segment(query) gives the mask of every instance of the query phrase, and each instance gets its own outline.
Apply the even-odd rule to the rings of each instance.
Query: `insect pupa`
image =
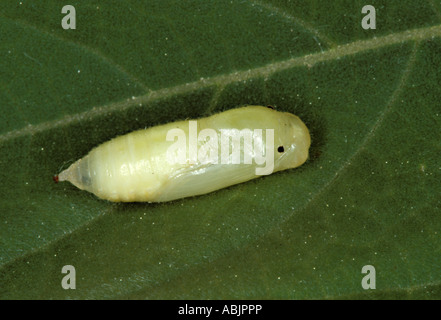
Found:
[[[103,199],[116,202],[162,202],[204,194],[275,172],[300,166],[307,160],[310,143],[310,136],[306,125],[295,115],[261,106],[248,106],[234,109],[196,120],[179,121],[135,131],[115,138],[100,145],[92,150],[84,157],[75,162],[55,178],[59,181],[68,181],[80,189],[88,191]]]

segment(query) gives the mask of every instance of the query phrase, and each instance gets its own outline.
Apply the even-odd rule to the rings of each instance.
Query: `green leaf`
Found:
[[[0,261],[0,299],[106,299],[110,298],[187,299],[392,299],[396,298],[417,299],[441,298],[441,162],[441,71],[441,8],[438,2],[372,1],[377,13],[376,30],[364,30],[361,25],[363,1],[137,1],[71,1],[77,14],[76,30],[63,30],[60,1],[3,1],[0,5]],[[54,184],[51,177],[108,139],[137,129],[181,119],[200,117],[245,104],[271,105],[300,116],[310,128],[312,139],[310,158],[301,168],[281,172],[199,197],[158,204],[118,204],[106,202],[67,183]],[[61,287],[64,265],[74,265],[76,272],[76,290],[66,290]],[[364,265],[374,265],[376,272],[376,290],[363,290]]]

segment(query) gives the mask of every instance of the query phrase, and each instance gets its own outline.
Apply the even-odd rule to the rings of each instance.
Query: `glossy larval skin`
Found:
[[[80,189],[91,192],[100,198],[115,202],[163,202],[207,193],[262,176],[256,173],[256,169],[265,166],[254,161],[244,163],[245,153],[255,161],[256,152],[250,148],[245,148],[243,142],[239,145],[241,157],[239,164],[233,163],[198,161],[170,161],[170,148],[176,141],[167,141],[167,133],[174,129],[180,129],[189,137],[189,120],[184,120],[140,130],[115,138],[96,147],[89,154],[75,162],[58,176],[59,181],[69,181]],[[221,133],[230,130],[261,129],[264,133],[266,129],[273,129],[274,142],[270,145],[264,140],[265,135],[260,136],[252,135],[264,147],[271,146],[274,154],[272,170],[266,174],[300,166],[307,160],[310,143],[310,135],[307,127],[298,117],[290,113],[277,111],[271,108],[260,106],[246,106],[230,110],[197,120],[197,133],[205,129],[214,129],[219,136],[219,146],[212,152],[218,152],[220,160]],[[198,141],[199,148],[208,140]],[[189,149],[185,153],[189,158]],[[231,154],[234,150],[234,145],[232,145]]]

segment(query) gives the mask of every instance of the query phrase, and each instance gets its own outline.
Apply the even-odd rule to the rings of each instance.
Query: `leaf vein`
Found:
[[[368,51],[390,46],[409,41],[421,41],[437,37],[441,37],[441,25],[428,27],[420,28],[373,38],[368,40],[360,40],[345,44],[325,51],[292,58],[252,69],[234,72],[209,78],[205,78],[189,83],[178,85],[173,87],[160,89],[152,91],[140,96],[127,99],[106,105],[94,107],[90,110],[77,114],[67,115],[61,119],[45,122],[35,125],[31,124],[25,127],[5,133],[0,136],[0,143],[26,135],[32,135],[46,130],[68,125],[74,123],[85,120],[89,120],[111,112],[119,111],[123,111],[139,104],[146,105],[154,101],[214,86],[223,87],[235,82],[245,81],[255,78],[267,78],[277,72],[283,71],[291,68],[303,66],[311,67],[318,63],[328,61],[337,60],[347,56],[359,54]]]
[[[21,27],[26,28],[45,35],[56,40],[68,43],[79,48],[87,53],[95,56],[106,64],[114,68],[118,71],[123,74],[137,85],[141,87],[146,92],[150,90],[147,86],[136,77],[130,73],[123,67],[101,52],[99,49],[88,46],[79,42],[68,39],[41,28],[33,25],[28,22],[17,19],[13,19],[0,15],[0,19],[4,19]],[[36,62],[42,64],[37,60],[24,53],[26,57]]]
[[[293,16],[289,14],[285,11],[277,7],[263,1],[256,0],[252,0],[251,2],[268,10],[290,21],[292,21],[296,24],[307,30],[311,33],[315,35],[314,39],[318,44],[322,52],[323,50],[320,44],[316,37],[317,37],[326,43],[330,47],[335,47],[338,45],[327,36],[318,30],[309,23],[297,17]]]

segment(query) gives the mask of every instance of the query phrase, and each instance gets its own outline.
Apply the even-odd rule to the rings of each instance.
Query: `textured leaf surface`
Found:
[[[2,1],[0,6],[0,299],[24,298],[79,299],[133,298],[162,299],[188,298],[200,299],[245,298],[286,299],[325,298],[441,298],[441,196],[441,101],[441,5],[435,1],[373,1],[377,14],[377,30],[361,29],[363,1],[107,1],[103,2],[71,1],[77,12],[77,30],[61,29],[61,4],[56,1]],[[67,184],[54,184],[51,177],[103,141],[136,129],[186,118],[196,118],[245,104],[272,105],[300,116],[310,128],[312,138],[311,159],[300,168],[281,172],[204,196],[159,204],[111,204]],[[374,265],[377,273],[376,290],[364,291],[361,285],[363,265]],[[77,290],[63,290],[61,284],[63,265],[75,266]]]

